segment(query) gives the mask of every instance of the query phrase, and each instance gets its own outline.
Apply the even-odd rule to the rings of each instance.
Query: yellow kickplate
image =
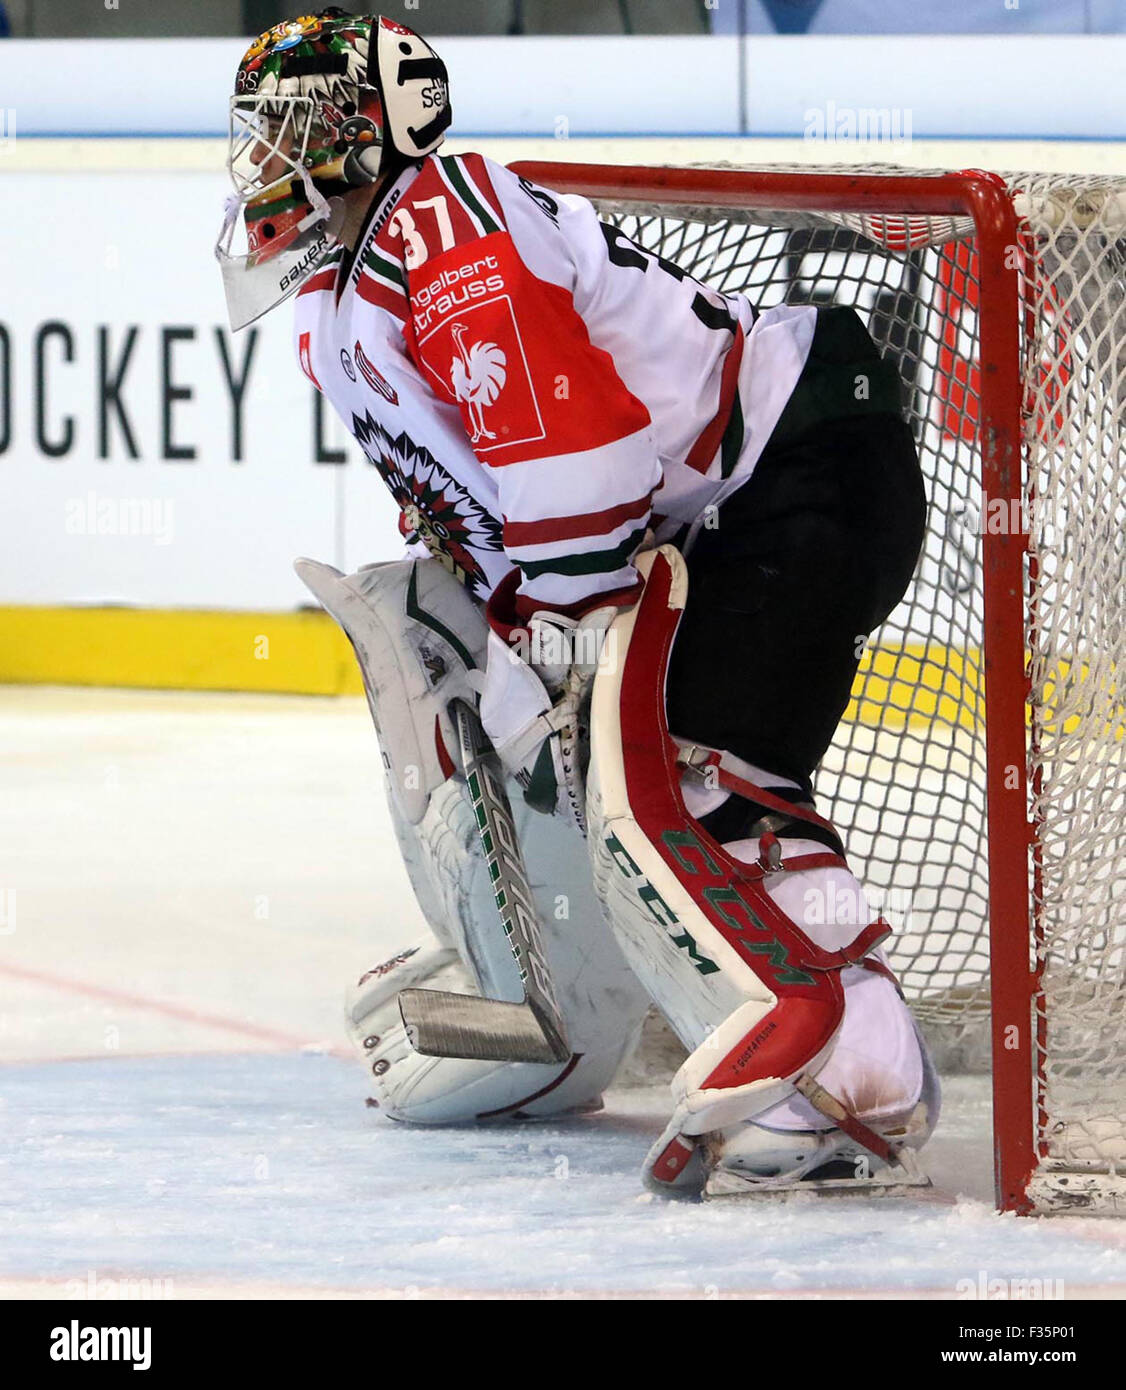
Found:
[[[0,682],[339,695],[362,695],[361,677],[348,641],[328,615],[315,609],[286,612],[244,612],[106,607],[0,606]],[[982,726],[984,681],[980,650],[910,642],[864,651],[843,721],[891,731],[939,725],[972,734]],[[1049,697],[1042,723],[1053,728],[1062,720],[1065,733],[1081,722],[1068,706],[1076,704],[1075,690],[1106,705],[1108,724],[1117,740],[1126,741],[1126,721],[1115,671],[1099,679],[1082,663],[1061,662],[1046,687]]]
[[[319,611],[273,613],[138,609],[119,607],[66,608],[4,605],[0,610],[0,682],[67,684],[185,689],[255,691],[334,695],[363,693],[359,673],[348,641],[330,617]]]

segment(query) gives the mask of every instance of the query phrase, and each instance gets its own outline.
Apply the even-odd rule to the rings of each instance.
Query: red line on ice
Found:
[[[0,964],[0,974],[25,980],[90,998],[155,1012],[167,1017],[260,1039],[288,1048],[300,1048],[308,1045],[310,1040],[245,1021],[229,1018],[161,1000],[107,987],[70,979],[19,966]],[[345,1055],[342,1049],[333,1049],[333,1055]]]

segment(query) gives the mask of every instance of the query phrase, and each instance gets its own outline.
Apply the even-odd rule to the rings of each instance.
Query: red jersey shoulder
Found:
[[[430,156],[388,216],[375,241],[400,260],[408,273],[445,254],[506,229],[502,207],[490,177],[487,162],[478,154],[454,156]]]

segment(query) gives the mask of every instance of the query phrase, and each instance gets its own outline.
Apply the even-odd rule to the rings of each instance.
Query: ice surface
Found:
[[[362,701],[0,689],[0,750],[8,782],[0,823],[0,1295],[111,1290],[119,1279],[170,1281],[175,1295],[533,1293],[955,1296],[959,1280],[1061,1279],[1069,1295],[1126,1295],[1126,1228],[1115,1221],[998,1218],[990,1208],[988,1097],[983,1078],[949,1080],[943,1121],[927,1156],[936,1191],[921,1200],[800,1200],[783,1205],[666,1203],[642,1193],[637,1170],[666,1113],[662,1086],[612,1092],[602,1114],[568,1122],[434,1130],[401,1128],[365,1106],[365,1074],[346,1057],[339,1002],[348,975],[397,949],[419,921],[391,840],[378,786],[379,760]]]

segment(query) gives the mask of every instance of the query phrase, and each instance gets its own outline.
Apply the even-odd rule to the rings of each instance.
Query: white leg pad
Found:
[[[507,785],[573,1056],[558,1066],[424,1057],[411,1049],[398,1017],[397,992],[420,984],[515,1001],[523,996],[519,973],[502,928],[474,816],[461,774],[452,773],[451,751],[458,747],[448,706],[454,698],[473,703],[488,632],[482,610],[436,560],[370,566],[349,577],[311,561],[298,562],[298,573],[346,631],[356,651],[387,771],[387,801],[406,867],[434,940],[416,943],[364,977],[348,998],[348,1026],[383,1109],[394,1118],[434,1125],[516,1113],[532,1115],[554,1113],[595,1102],[636,1040],[649,1002],[603,921],[582,838],[572,824],[528,809],[515,782]]]

